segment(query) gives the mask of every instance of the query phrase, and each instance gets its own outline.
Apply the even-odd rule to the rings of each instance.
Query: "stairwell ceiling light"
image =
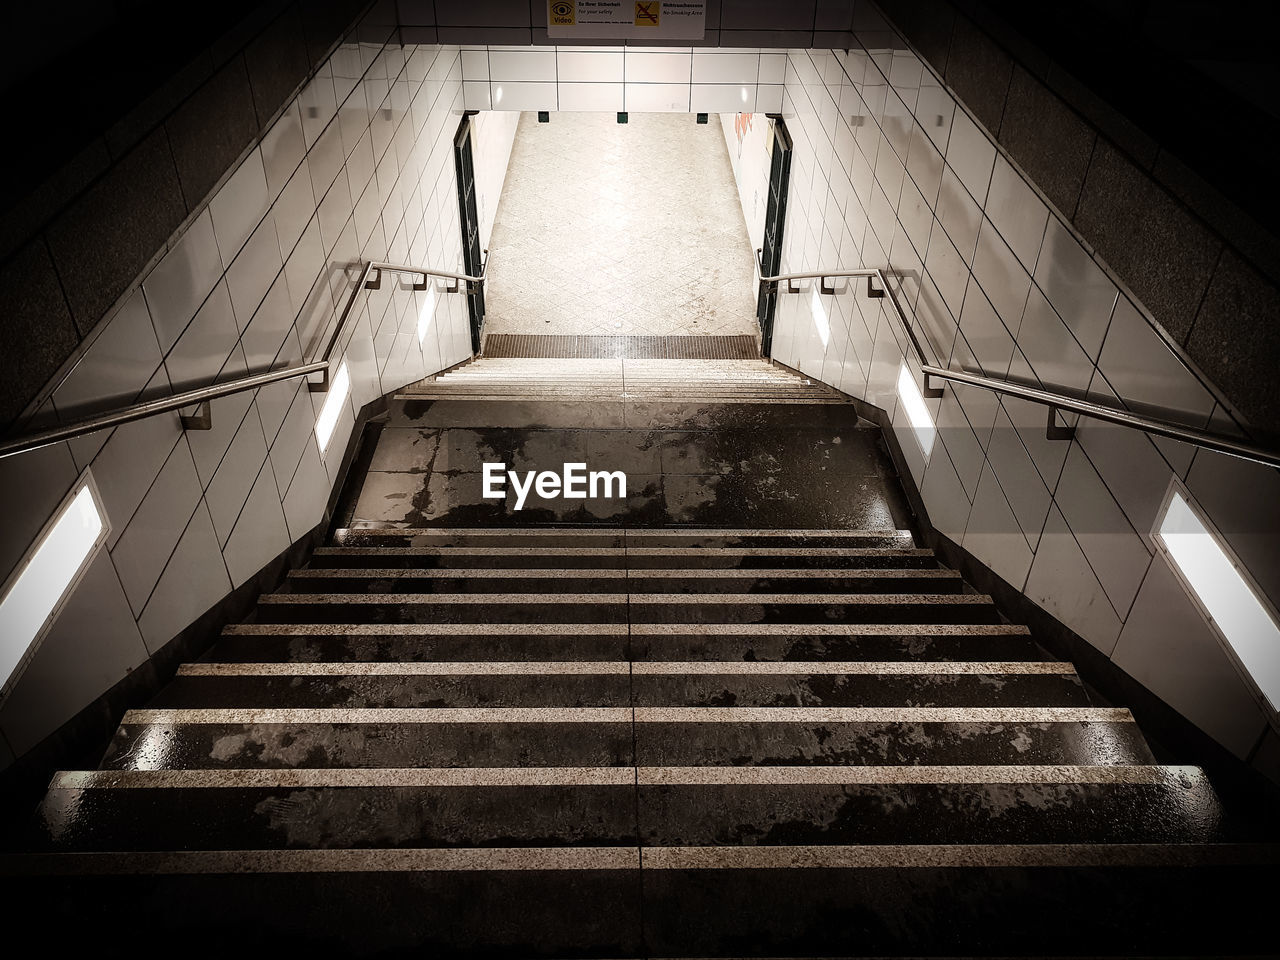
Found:
[[[1219,537],[1182,492],[1174,486],[1156,530],[1158,541],[1166,550],[1178,572],[1209,617],[1237,661],[1265,698],[1273,713],[1280,704],[1280,628],[1240,566],[1228,553]]]
[[[109,527],[91,475],[86,470],[20,564],[0,596],[0,675],[5,693],[54,620],[91,558],[105,540]]]
[[[320,452],[324,453],[331,439],[339,417],[350,390],[350,379],[347,364],[344,359],[331,383],[315,425],[315,430]]]
[[[930,456],[936,435],[936,427],[922,394],[907,366],[902,363],[898,379],[898,394],[918,442],[926,457]]]

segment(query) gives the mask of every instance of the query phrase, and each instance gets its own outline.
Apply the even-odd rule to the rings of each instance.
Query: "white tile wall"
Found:
[[[77,410],[88,412],[104,402],[129,403],[135,398],[159,368],[162,356],[142,292],[137,290],[125,303],[88,348],[83,357],[54,395],[53,402],[60,415],[74,416]]]
[[[78,585],[0,711],[0,723],[7,741],[18,755],[30,749],[77,711],[147,660],[147,652],[109,554],[102,552],[91,562]]]
[[[492,108],[496,110],[515,111],[557,110],[557,85],[554,81],[544,82],[502,81],[495,80],[490,84],[491,92]]]
[[[567,48],[560,48],[556,50],[557,70],[556,80],[561,83],[598,83],[621,84],[625,78],[622,51],[601,52],[597,51],[582,52]],[[470,76],[465,60],[463,66],[464,77]]]
[[[1166,346],[1137,306],[932,72],[898,43],[896,49],[788,52],[782,109],[794,146],[782,269],[800,271],[833,262],[849,267],[889,267],[904,274],[897,284],[913,322],[951,367],[1095,398],[1198,426],[1222,414],[1211,394]],[[774,332],[774,357],[886,410],[935,526],[1238,754],[1249,751],[1265,724],[1260,708],[1227,662],[1211,631],[1154,550],[1149,533],[1172,474],[1194,477],[1193,492],[1273,601],[1280,598],[1280,472],[1171,443],[1083,420],[1073,442],[1045,438],[1045,407],[953,385],[935,407],[940,436],[927,463],[896,410],[896,378],[907,344],[882,302],[868,301],[860,291],[836,300],[829,344],[814,333],[807,288],[801,297],[781,296]],[[759,232],[764,213],[756,201],[766,174],[737,160],[732,119],[723,123],[749,231]]]
[[[1222,648],[1162,556],[1156,556],[1117,643],[1112,659],[1126,671],[1238,755],[1244,757],[1264,731],[1266,722]]]
[[[558,109],[565,111],[600,112],[621,112],[624,107],[624,88],[622,83],[571,83],[561,82],[558,87]]]
[[[786,56],[777,51],[718,48],[556,47],[522,48],[479,47],[462,51],[461,62],[464,103],[468,110],[507,110],[679,112],[776,112],[781,110]]]
[[[207,210],[196,219],[144,281],[142,287],[161,348],[166,351],[172,346],[223,272],[226,263],[220,258],[211,217]]]
[[[462,65],[458,47],[366,46],[340,47],[229,177],[96,337],[73,376],[57,391],[51,408],[64,420],[91,406],[233,377],[310,357],[349,294],[361,259],[393,259],[456,266],[460,253],[452,141],[463,110]],[[458,296],[438,295],[427,341],[418,347],[416,295],[387,284],[376,337],[362,310],[344,344],[353,378],[352,391],[323,459],[312,431],[322,394],[312,394],[296,381],[214,401],[212,430],[183,432],[176,414],[166,414],[0,462],[0,493],[14,513],[0,564],[7,573],[83,467],[91,465],[113,528],[107,548],[93,565],[0,713],[0,732],[19,755],[71,717],[321,521],[360,405],[470,354],[466,312]],[[494,76],[555,76],[555,55],[498,57]]]

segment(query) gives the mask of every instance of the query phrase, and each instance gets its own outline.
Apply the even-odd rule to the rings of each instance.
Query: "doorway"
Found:
[[[770,143],[770,170],[760,267],[762,276],[776,276],[781,268],[783,236],[792,148],[792,142],[783,119],[774,116],[771,120]],[[778,294],[778,284],[760,283],[756,313],[761,339],[761,355],[767,357],[771,355],[771,344]]]
[[[472,276],[479,276],[483,269],[483,252],[481,248],[480,225],[477,202],[473,154],[471,118],[475,112],[468,112],[463,117],[454,139],[456,174],[463,248],[464,272]],[[472,353],[481,353],[485,312],[484,285],[467,283],[467,297]]]
[[[756,335],[752,250],[721,120],[717,115],[633,112],[625,115],[585,112],[552,112],[541,121],[535,112],[521,114],[497,205],[490,242],[486,331],[488,335],[651,337],[750,337],[753,351]]]

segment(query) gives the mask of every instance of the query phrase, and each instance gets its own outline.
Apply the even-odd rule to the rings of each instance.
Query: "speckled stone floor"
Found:
[[[752,252],[719,122],[700,125],[688,114],[631,114],[628,124],[617,124],[615,114],[558,113],[545,125],[529,112],[521,117],[490,241],[485,333],[668,335],[756,333]]]
[[[851,405],[651,404],[654,415],[646,419],[641,410],[611,418],[595,404],[405,401],[401,412],[382,431],[350,523],[413,527],[453,525],[605,524],[627,526],[692,525],[710,527],[911,528],[910,512],[876,427],[858,420]],[[565,462],[583,462],[589,470],[624,471],[628,477],[626,498],[573,500],[541,497],[533,490],[519,512],[511,490],[504,501],[483,498],[483,463],[501,462],[514,471],[560,470]],[[517,412],[522,426],[487,426],[503,408]],[[439,425],[432,413],[437,403],[448,406],[450,426]]]

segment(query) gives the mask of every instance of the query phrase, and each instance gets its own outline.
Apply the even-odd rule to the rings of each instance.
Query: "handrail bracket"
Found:
[[[923,396],[928,399],[937,399],[942,398],[945,394],[945,390],[943,385],[931,386],[931,378],[929,372],[924,372],[924,381]]]
[[[1072,425],[1060,424],[1057,416],[1060,408],[1049,404],[1047,417],[1046,440],[1072,440],[1075,436],[1076,427]]]
[[[204,431],[211,430],[212,426],[211,405],[209,400],[200,403],[192,415],[180,414],[181,427],[185,430],[197,430]]]

